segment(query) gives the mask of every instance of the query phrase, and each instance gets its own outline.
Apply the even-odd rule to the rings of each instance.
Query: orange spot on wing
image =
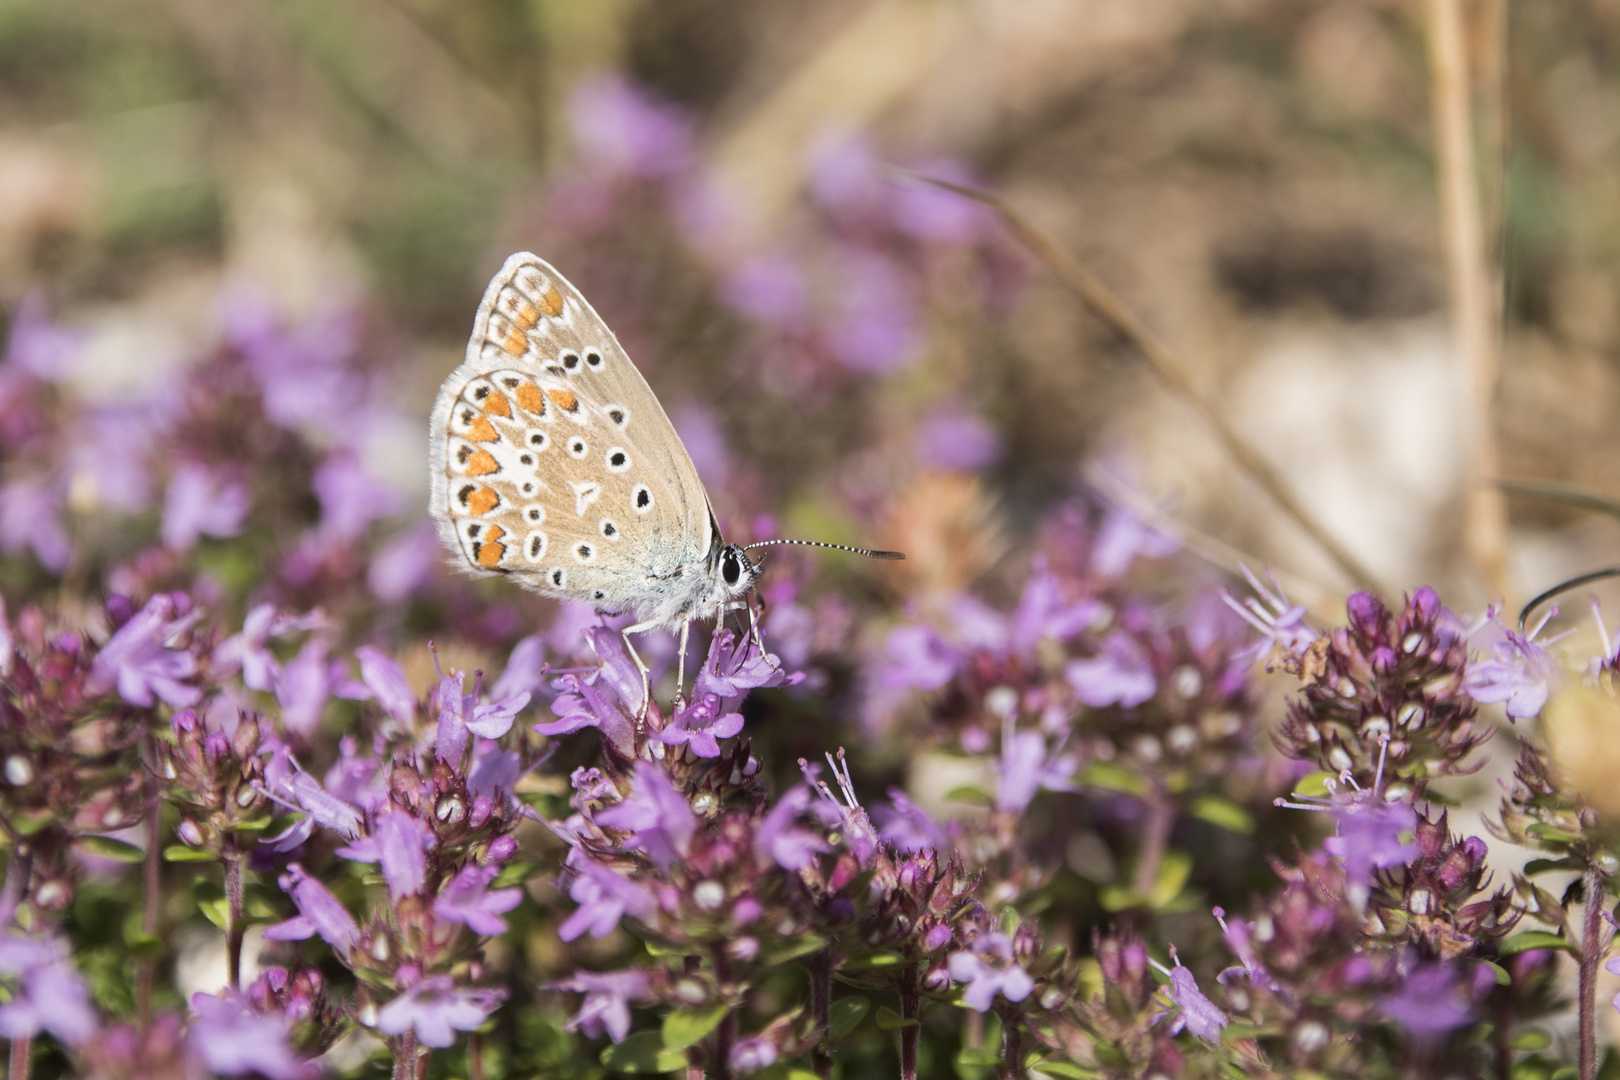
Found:
[[[491,442],[499,440],[499,435],[493,425],[486,417],[476,416],[468,425],[466,436],[470,441],[479,442]]]
[[[566,390],[550,389],[546,393],[563,411],[573,413],[577,408],[577,399],[574,394]]]
[[[481,516],[493,509],[499,504],[499,497],[491,488],[483,487],[473,492],[462,502],[474,516]],[[491,525],[491,529],[498,528]]]
[[[556,317],[562,313],[564,305],[563,299],[560,293],[556,288],[554,284],[548,283],[545,292],[539,297],[540,310],[546,317]]]
[[[475,476],[487,475],[499,471],[499,465],[495,458],[486,450],[480,449],[467,457],[466,464],[466,471],[468,475]]]
[[[526,334],[521,328],[513,326],[502,345],[505,350],[515,356],[520,356],[527,350],[528,340]]]
[[[497,392],[489,396],[483,403],[484,410],[489,413],[511,419],[511,409],[505,397]]]
[[[499,565],[504,555],[505,545],[497,541],[504,535],[504,530],[500,526],[489,525],[485,538],[476,546],[476,560],[479,565],[487,568]]]
[[[525,303],[520,306],[515,318],[516,325],[523,330],[528,330],[535,326],[541,317],[539,311],[531,305]]]
[[[519,405],[528,412],[538,415],[543,415],[545,410],[545,398],[537,386],[531,383],[524,382],[517,387],[515,394]]]

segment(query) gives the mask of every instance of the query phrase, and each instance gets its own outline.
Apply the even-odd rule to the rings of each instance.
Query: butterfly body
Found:
[[[430,430],[431,509],[442,539],[468,573],[504,575],[543,595],[635,615],[638,629],[680,628],[692,620],[717,617],[742,605],[759,572],[738,548],[725,546],[697,471],[658,400],[602,319],[557,271],[530,253],[510,256],[483,296],[463,364],[444,382],[433,409]]]

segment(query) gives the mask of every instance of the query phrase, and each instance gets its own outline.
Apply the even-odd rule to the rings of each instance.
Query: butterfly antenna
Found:
[[[744,551],[775,545],[791,545],[810,546],[844,551],[879,560],[905,560],[905,553],[894,551],[866,549],[833,543],[806,540],[784,539],[775,539],[747,545],[743,547]]]

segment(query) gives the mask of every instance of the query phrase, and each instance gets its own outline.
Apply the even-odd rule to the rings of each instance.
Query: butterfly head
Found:
[[[716,562],[710,584],[710,603],[715,606],[728,607],[752,591],[763,571],[763,564],[756,564],[751,560],[742,546],[731,543],[722,549]]]

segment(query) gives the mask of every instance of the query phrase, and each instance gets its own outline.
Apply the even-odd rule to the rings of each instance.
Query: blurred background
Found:
[[[67,381],[102,403],[135,400],[256,319],[345,339],[386,382],[357,447],[365,466],[414,508],[426,498],[424,418],[439,380],[457,364],[482,287],[507,253],[527,247],[560,267],[600,309],[679,422],[732,535],[779,527],[918,550],[907,571],[947,588],[981,579],[1090,468],[1235,553],[1336,592],[1351,583],[1151,376],[1136,354],[976,206],[893,178],[890,165],[994,188],[1120,294],[1224,414],[1281,472],[1306,509],[1390,589],[1431,581],[1455,602],[1480,604],[1488,589],[1460,558],[1467,422],[1448,324],[1423,4],[1367,0],[816,0],[605,0],[601,2],[6,0],[0,3],[0,301],[78,334]],[[1506,279],[1506,341],[1496,417],[1504,474],[1620,490],[1615,425],[1617,141],[1616,10],[1606,1],[1497,7],[1465,4],[1476,79],[1487,239]],[[1614,525],[1548,501],[1511,500],[1510,588],[1522,595],[1608,557]],[[92,456],[57,482],[70,529],[100,508],[131,503]]]

